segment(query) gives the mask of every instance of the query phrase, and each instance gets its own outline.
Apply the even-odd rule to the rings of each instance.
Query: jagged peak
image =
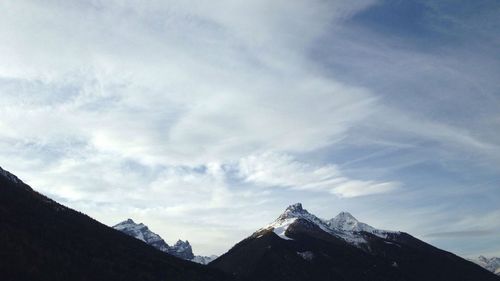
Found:
[[[292,212],[299,211],[303,211],[303,208],[301,203],[297,203],[293,204],[287,207],[285,211],[294,211]]]
[[[189,241],[188,240],[184,241],[180,239],[178,239],[178,241],[174,244],[177,245],[190,245]]]
[[[353,244],[358,245],[365,242],[362,232],[368,232],[385,239],[389,233],[398,233],[390,231],[376,229],[364,223],[360,222],[351,214],[345,211],[341,212],[336,216],[328,221],[317,217],[303,208],[301,203],[296,203],[287,207],[283,213],[273,222],[265,227],[254,233],[258,238],[262,230],[271,230],[280,237],[284,239],[291,239],[286,234],[289,226],[296,223],[297,221],[304,220],[314,224],[324,231],[331,234],[339,237]]]
[[[120,222],[114,226],[113,227],[118,226],[133,225],[139,225],[141,224],[137,224],[135,221],[130,218],[127,218],[129,219]]]
[[[263,228],[264,229],[271,229],[279,236],[284,239],[290,239],[286,236],[286,232],[289,226],[294,223],[298,220],[303,220],[308,221],[318,226],[325,231],[329,232],[327,224],[321,219],[312,214],[310,214],[307,210],[303,208],[301,203],[296,203],[287,207],[283,213],[272,223]],[[261,228],[257,233],[261,231]]]
[[[296,203],[287,207],[283,213],[278,217],[278,220],[282,220],[286,219],[302,217],[303,215],[307,215],[309,214],[307,210],[303,209],[302,204],[300,203]]]
[[[128,219],[121,222],[112,227],[118,230],[129,229],[135,229],[138,231],[150,231],[148,227],[142,223],[137,223],[133,220],[130,218],[128,218]],[[157,235],[154,233],[153,233],[153,234]]]

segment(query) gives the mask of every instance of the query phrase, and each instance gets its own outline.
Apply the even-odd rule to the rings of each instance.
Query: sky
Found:
[[[404,231],[434,245],[465,257],[500,255],[500,34],[500,2],[494,0],[386,1],[297,0],[205,1],[60,0],[30,1],[0,1],[0,166],[16,175],[33,188],[63,204],[83,212],[110,226],[128,218],[144,223],[171,244],[180,238],[190,240],[196,255],[222,254],[236,243],[275,219],[289,205],[301,201],[304,207],[321,218],[332,218],[342,210],[377,228]]]

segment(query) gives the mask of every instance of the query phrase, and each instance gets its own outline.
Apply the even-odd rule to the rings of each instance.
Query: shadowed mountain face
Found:
[[[236,277],[246,280],[279,281],[310,280],[380,281],[384,280],[399,281],[441,281],[445,280],[464,281],[499,281],[500,278],[476,265],[448,252],[440,250],[405,233],[391,231],[379,230],[358,221],[348,213],[342,213],[330,220],[322,220],[304,210],[299,203],[291,206],[275,221],[234,246],[229,252],[212,262],[209,266],[223,270]]]
[[[145,280],[222,281],[226,280],[269,281],[327,280],[362,281],[440,281],[444,280],[463,281],[500,281],[498,277],[477,265],[425,243],[405,233],[377,229],[356,220],[352,215],[344,212],[329,220],[323,220],[309,213],[299,204],[292,205],[275,221],[234,246],[230,251],[214,261],[208,267],[179,259],[144,243],[146,240],[162,248],[161,237],[145,232],[141,232],[144,242],[108,227],[83,214],[65,207],[34,191],[16,177],[0,168],[0,281],[44,280]]]
[[[16,177],[0,168],[0,281],[45,280],[188,280],[227,280],[226,275],[216,270],[177,258],[162,252],[138,240],[106,226],[81,213],[65,207],[34,191]]]

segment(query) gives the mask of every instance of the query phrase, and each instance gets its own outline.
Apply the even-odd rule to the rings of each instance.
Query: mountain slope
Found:
[[[112,227],[113,228],[142,241],[154,247],[163,252],[167,252],[170,247],[159,235],[151,231],[150,231],[148,227],[141,223],[137,225],[132,219],[128,219],[120,223]]]
[[[436,248],[417,239],[406,233],[380,230],[358,221],[349,213],[342,213],[330,220],[322,220],[304,210],[299,203],[287,208],[283,214],[275,221],[234,246],[231,250],[211,263],[211,267],[220,269],[238,278],[249,280],[274,281],[283,280],[295,281],[302,280],[329,280],[362,281],[366,280],[417,281],[440,281],[444,280],[465,281],[491,281],[500,279],[482,268],[455,255]]]
[[[207,264],[216,258],[216,256],[195,256],[193,253],[192,248],[189,242],[187,241],[178,240],[174,246],[170,246],[157,234],[153,232],[145,225],[141,223],[137,224],[131,219],[126,219],[128,220],[116,224],[113,228],[142,241],[156,248],[161,251],[165,252],[180,258],[202,264]]]
[[[157,250],[146,244],[102,224],[83,214],[63,206],[33,190],[16,177],[0,168],[0,281],[43,280],[191,280],[227,280],[224,274],[201,265],[182,260]]]

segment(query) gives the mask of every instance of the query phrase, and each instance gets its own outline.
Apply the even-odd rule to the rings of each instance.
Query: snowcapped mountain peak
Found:
[[[179,239],[175,244],[174,246],[170,247],[170,253],[175,253],[173,254],[184,259],[191,260],[195,257],[192,251],[192,248],[190,244],[187,240],[183,241]]]
[[[181,245],[185,244],[189,245],[189,241],[188,240],[184,241],[179,239],[176,243],[175,245]]]
[[[335,217],[327,221],[328,226],[333,229],[344,231],[353,231],[357,232],[361,231],[372,232],[376,229],[364,223],[360,222],[353,216],[348,212],[341,212]]]
[[[344,211],[340,212],[335,218],[340,219],[343,218],[341,219],[346,219],[354,221],[358,221],[357,220],[351,213]]]
[[[132,219],[128,218],[128,219],[117,224],[114,226],[120,227],[124,227],[129,226],[138,225],[140,224],[136,224]]]
[[[376,229],[364,223],[358,221],[353,215],[348,212],[342,212],[330,220],[325,220],[317,217],[303,208],[301,203],[295,203],[295,204],[288,206],[285,210],[275,221],[256,232],[255,235],[259,238],[260,233],[265,230],[271,230],[276,234],[283,239],[289,240],[293,239],[287,235],[287,230],[292,224],[301,223],[301,221],[305,221],[312,223],[331,235],[338,237],[354,245],[360,245],[367,242],[363,233],[370,233],[382,238],[387,238],[389,233],[398,233],[396,232],[388,231]]]
[[[167,243],[157,234],[149,230],[147,226],[142,223],[137,224],[130,218],[126,220],[117,224],[113,228],[138,239],[149,244],[162,251],[166,251],[169,247]]]
[[[285,210],[275,221],[261,229],[256,232],[257,233],[263,230],[272,230],[280,237],[287,240],[292,239],[286,236],[286,232],[289,226],[294,223],[297,219],[301,219],[313,222],[319,224],[323,224],[321,220],[316,217],[303,208],[301,203],[296,203],[287,207]]]
[[[216,256],[212,256],[208,257],[204,256],[195,256],[193,253],[192,248],[188,240],[184,241],[179,239],[173,246],[169,246],[159,235],[151,231],[147,226],[142,223],[136,223],[130,218],[126,220],[117,224],[113,228],[142,241],[162,251],[183,259],[205,264],[210,262],[216,258]]]
[[[304,211],[304,210],[301,203],[296,203],[291,205],[286,208],[286,211],[295,212],[300,212]]]
[[[472,259],[473,262],[494,273],[498,275],[500,275],[500,258],[496,257],[488,258],[484,256],[480,255],[477,259]]]
[[[484,262],[488,262],[486,261],[490,260],[485,257],[481,255],[478,257],[478,261]]]
[[[295,204],[288,206],[283,213],[279,216],[277,220],[282,220],[286,219],[295,218],[301,217],[305,215],[309,215],[309,213],[304,209],[303,208],[301,203],[295,203]]]

